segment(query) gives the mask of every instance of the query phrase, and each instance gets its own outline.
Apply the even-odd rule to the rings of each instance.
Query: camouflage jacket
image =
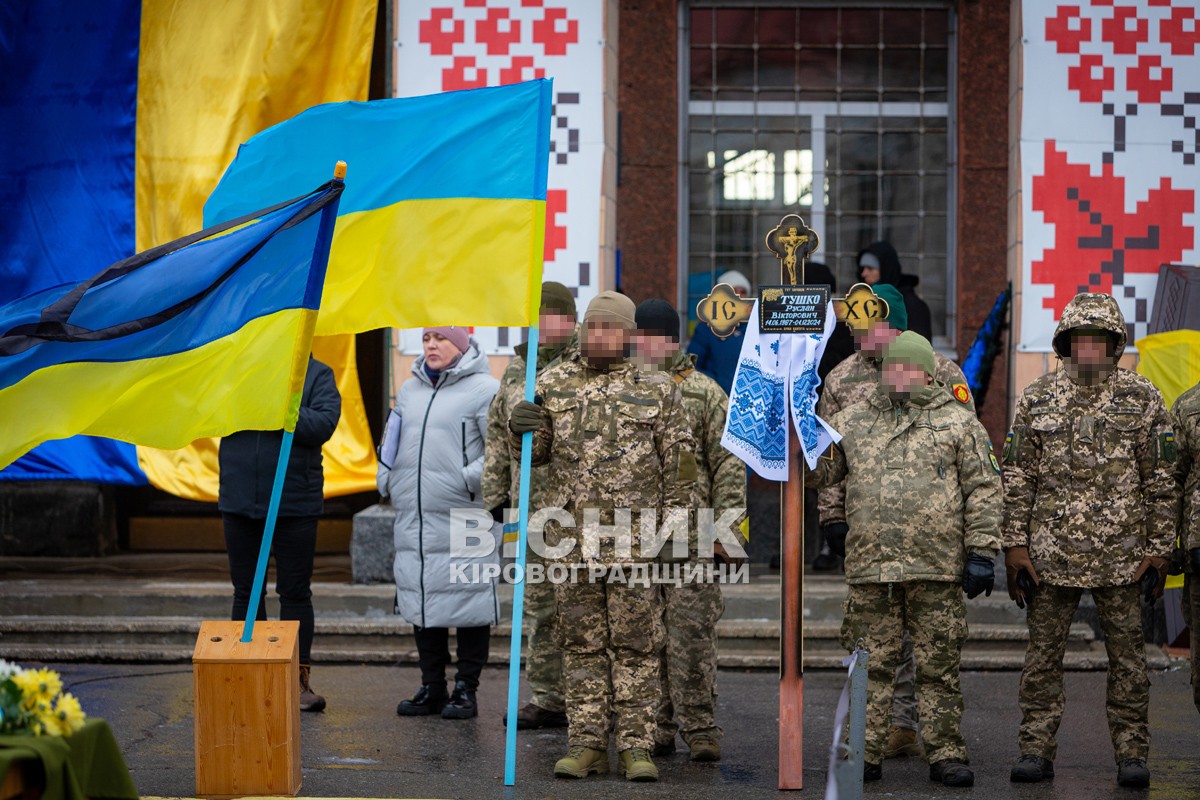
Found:
[[[514,347],[515,353],[501,379],[499,389],[490,406],[487,419],[487,432],[482,479],[483,508],[491,510],[499,507],[516,508],[518,500],[520,455],[514,458],[509,446],[508,417],[514,405],[525,398],[526,348],[525,344]],[[539,348],[537,374],[578,352],[578,339],[576,334],[560,348]],[[542,495],[545,491],[547,470],[542,467],[531,470],[530,493],[531,511],[543,507]]]
[[[664,373],[645,373],[626,362],[606,368],[593,368],[577,353],[544,371],[537,380],[537,394],[542,397],[546,423],[533,435],[532,464],[548,468],[548,481],[542,496],[543,508],[558,507],[573,515],[578,530],[566,533],[556,521],[547,522],[544,535],[548,545],[556,546],[564,535],[581,541],[587,509],[598,510],[600,525],[612,525],[618,508],[632,511],[631,552],[618,552],[612,538],[602,539],[599,553],[587,558],[579,546],[562,559],[576,561],[591,560],[611,564],[653,560],[653,556],[640,553],[641,509],[656,513],[659,525],[668,513],[686,513],[690,506],[697,472],[694,444],[681,392],[673,380]],[[521,437],[510,432],[509,443],[514,456],[520,452]]]
[[[681,351],[667,370],[680,385],[684,406],[687,412],[695,445],[695,456],[698,468],[692,504],[696,508],[712,508],[717,518],[725,509],[736,509],[744,516],[746,505],[746,479],[745,464],[721,444],[728,410],[728,397],[718,383],[695,368],[695,356]]]
[[[1171,410],[1177,456],[1175,474],[1177,487],[1181,494],[1181,509],[1178,533],[1184,551],[1200,547],[1200,383],[1177,398]],[[1191,569],[1189,560],[1187,570]]]
[[[909,402],[895,402],[880,387],[866,400],[836,413],[828,420],[844,437],[810,474],[817,488],[845,481],[848,531],[845,564],[846,580],[850,584],[914,581],[960,581],[968,551],[993,556],[998,552],[1002,493],[999,468],[985,430],[970,410],[951,397],[945,386],[935,383]]]
[[[880,361],[856,353],[836,366],[826,377],[818,406],[818,414],[827,421],[836,413],[857,403],[868,400],[875,392],[880,380]],[[950,388],[953,397],[975,414],[975,406],[962,371],[954,362],[935,352],[936,368],[936,380]],[[844,483],[840,483],[819,490],[818,505],[820,524],[825,525],[835,522],[844,522],[847,517],[845,505],[846,495]]]
[[[1168,557],[1173,547],[1178,510],[1174,471],[1175,444],[1168,413],[1159,392],[1146,378],[1115,366],[1126,344],[1126,325],[1115,300],[1107,294],[1087,293],[1077,295],[1064,310],[1053,338],[1055,352],[1065,359],[1070,349],[1068,333],[1077,328],[1100,328],[1116,337],[1112,365],[1089,386],[1069,376],[1072,364],[1034,380],[1019,399],[1003,453],[1005,467],[1004,548],[1026,546],[1040,578],[1054,585],[1091,588],[1129,584],[1145,555]]]

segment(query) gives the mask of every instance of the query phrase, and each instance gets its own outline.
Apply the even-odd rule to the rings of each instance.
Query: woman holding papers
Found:
[[[394,572],[397,589],[396,612],[413,625],[423,683],[414,696],[400,703],[396,712],[403,717],[439,714],[445,719],[465,719],[477,716],[475,693],[488,653],[491,626],[499,620],[494,573],[479,568],[492,565],[498,573],[498,552],[491,529],[491,516],[482,509],[481,481],[488,408],[499,385],[478,345],[463,327],[436,327],[423,331],[423,354],[414,362],[413,375],[401,386],[380,457],[378,483],[381,494],[389,496],[396,511]],[[458,665],[453,693],[447,692],[445,671],[450,662],[449,628],[456,628]],[[452,537],[452,525],[469,535]]]

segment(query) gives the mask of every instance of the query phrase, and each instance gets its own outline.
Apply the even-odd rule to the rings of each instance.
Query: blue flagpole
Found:
[[[251,642],[257,611],[263,594],[266,572],[294,435],[294,421],[292,431],[284,430],[255,576],[241,642],[246,643]],[[339,196],[321,210],[321,216],[305,293],[305,307],[318,308],[324,282],[341,193],[347,168],[345,161],[338,161],[335,166],[333,185]],[[311,353],[311,328],[307,334],[309,338],[302,352]]]
[[[290,454],[294,432],[284,431],[262,540],[253,586],[241,641],[251,642],[257,612],[263,592],[267,567],[270,555],[274,531],[276,524],[286,470]]]
[[[513,588],[512,623],[507,711],[504,784],[512,787],[515,783],[516,738],[520,675],[520,660],[522,647],[526,557],[532,448],[532,432],[526,432],[522,437],[519,483],[518,518],[519,525],[516,558],[517,578]],[[536,325],[529,328],[525,386],[525,399],[530,402],[534,401],[539,330]]]

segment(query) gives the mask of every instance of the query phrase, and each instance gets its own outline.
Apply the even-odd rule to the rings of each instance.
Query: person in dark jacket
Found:
[[[904,300],[908,315],[908,330],[914,331],[930,341],[933,339],[931,313],[929,307],[916,293],[916,287],[919,283],[919,276],[903,273],[900,260],[896,250],[888,241],[877,241],[858,253],[858,281],[874,286],[877,282],[895,286],[900,292]]]
[[[310,672],[314,619],[310,588],[319,516],[323,513],[323,472],[322,445],[332,437],[341,415],[341,400],[332,369],[310,356],[272,544],[276,567],[276,590],[280,598],[281,620],[299,620],[300,710],[322,712],[327,701],[311,689]],[[246,617],[283,435],[282,431],[247,430],[223,437],[219,449],[219,502],[234,593],[231,619],[242,620]],[[265,598],[260,598],[257,619],[266,620]]]
[[[805,488],[804,540],[806,552],[817,552],[811,564],[814,571],[830,571],[838,568],[839,561],[820,532],[818,509],[818,494],[815,489]],[[853,338],[847,325],[839,320],[826,344],[822,358],[818,366],[818,373],[821,383],[818,388],[818,397],[823,391],[827,375],[844,360],[855,353]],[[837,282],[831,270],[823,262],[809,261],[804,270],[805,283],[811,285],[829,285],[831,299],[837,295]]]
[[[731,390],[739,358],[746,323],[740,324],[730,337],[723,340],[717,337],[706,324],[701,323],[697,325],[688,344],[687,353],[695,356],[696,369],[716,381],[728,395]],[[727,283],[741,297],[750,297],[752,290],[751,283],[741,271],[729,270],[719,275],[714,284]]]

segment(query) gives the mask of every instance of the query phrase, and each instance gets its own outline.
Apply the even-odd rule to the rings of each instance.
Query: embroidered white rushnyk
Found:
[[[758,475],[769,480],[786,481],[789,469],[787,421],[790,416],[810,468],[815,467],[818,457],[833,443],[840,441],[841,436],[814,413],[820,381],[816,370],[836,321],[831,303],[827,309],[823,334],[759,334],[759,307],[756,301],[747,325],[733,384],[722,445],[747,463]]]

